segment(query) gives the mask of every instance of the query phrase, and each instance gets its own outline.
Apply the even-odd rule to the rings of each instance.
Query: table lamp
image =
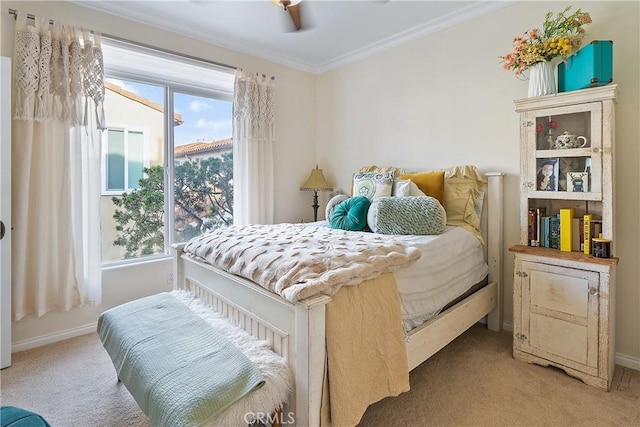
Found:
[[[312,206],[314,210],[314,221],[317,221],[318,199],[318,191],[332,191],[333,189],[326,181],[323,175],[322,169],[318,169],[318,167],[316,164],[316,168],[312,170],[310,175],[306,182],[300,187],[300,190],[309,191],[313,191],[314,193],[313,202]]]

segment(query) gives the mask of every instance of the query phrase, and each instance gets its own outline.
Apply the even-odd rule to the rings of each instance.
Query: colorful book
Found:
[[[542,233],[542,219],[546,214],[546,208],[542,207],[538,207],[540,208],[536,208],[535,212],[536,222],[536,229],[537,233],[536,240],[536,246],[542,246],[542,241],[544,236]]]
[[[552,217],[546,216],[544,217],[543,218],[542,224],[543,234],[543,241],[542,246],[546,247],[550,247],[550,218]]]
[[[573,225],[573,219],[575,212],[575,208],[560,208],[560,245],[559,250],[567,252],[571,252],[573,239],[572,235]]]
[[[591,254],[591,222],[593,219],[593,214],[585,214],[583,217],[583,237],[584,235],[583,252],[585,254]]]
[[[549,247],[556,249],[559,249],[560,233],[559,214],[549,217]]]
[[[529,242],[529,246],[537,246],[537,231],[536,226],[535,209],[532,208],[528,210],[528,230],[529,234],[528,238]]]
[[[583,234],[583,230],[580,227],[581,218],[574,217],[572,221],[572,251],[582,251],[581,246],[581,238]]]

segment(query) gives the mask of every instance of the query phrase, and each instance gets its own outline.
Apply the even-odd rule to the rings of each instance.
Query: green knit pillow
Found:
[[[444,231],[447,220],[446,211],[436,198],[428,196],[419,196],[417,197],[381,197],[374,199],[368,211],[367,220],[369,228],[375,233],[403,235],[428,235],[439,234]]]
[[[363,196],[357,196],[348,199],[338,204],[335,208],[329,219],[330,221],[331,228],[337,229],[341,229],[349,231],[361,231],[367,226],[367,213],[371,203],[367,197]]]

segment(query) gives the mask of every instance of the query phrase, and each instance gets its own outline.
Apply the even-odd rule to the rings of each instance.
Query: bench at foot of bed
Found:
[[[283,358],[272,352],[267,343],[258,341],[240,328],[232,324],[186,292],[176,291],[143,298],[105,311],[98,320],[98,334],[114,365],[119,380],[123,383],[154,426],[242,425],[251,424],[261,414],[272,414],[284,403],[291,388],[291,374]]]

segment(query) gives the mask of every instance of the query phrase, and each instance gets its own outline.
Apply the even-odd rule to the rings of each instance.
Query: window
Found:
[[[106,83],[105,110],[108,129],[103,134],[103,187],[101,218],[103,263],[167,254],[172,243],[186,240],[207,230],[233,222],[233,165],[231,132],[234,70],[201,63],[174,55],[110,39],[103,42]]]
[[[233,185],[232,178],[233,170],[231,128],[231,102],[224,100],[175,92],[173,96],[174,111],[185,111],[184,118],[195,123],[191,128],[184,126],[174,127],[174,172],[173,177],[174,227],[173,240],[178,242],[187,240],[208,230],[233,223]]]
[[[103,155],[104,163],[103,169],[105,172],[103,194],[121,194],[135,189],[139,189],[139,181],[143,176],[143,171],[144,167],[148,167],[148,156],[145,141],[146,136],[144,130],[134,130],[126,128],[109,128],[103,134],[103,149],[107,152]]]

